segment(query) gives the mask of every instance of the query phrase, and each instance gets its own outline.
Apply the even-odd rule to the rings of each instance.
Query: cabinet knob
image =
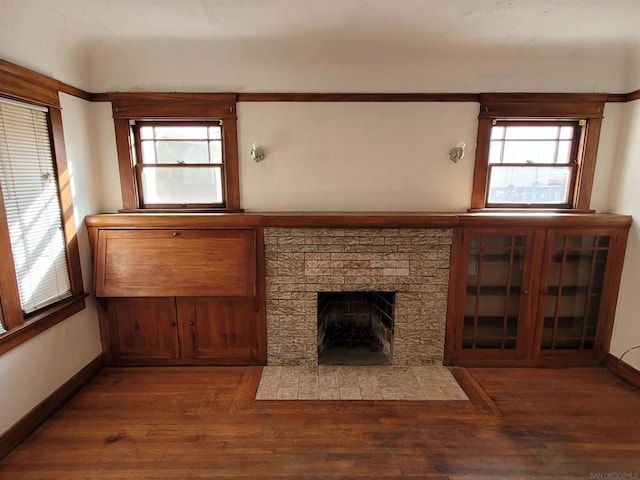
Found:
[[[195,323],[192,319],[190,322],[189,320],[189,325],[192,326],[196,325],[195,324]]]
[[[529,291],[530,290],[526,289],[522,291],[524,292],[523,293],[524,295],[528,295]]]
[[[171,234],[175,237],[176,237],[180,236],[180,232],[175,231]]]
[[[176,322],[175,321],[171,321],[170,324],[170,326],[176,326]]]

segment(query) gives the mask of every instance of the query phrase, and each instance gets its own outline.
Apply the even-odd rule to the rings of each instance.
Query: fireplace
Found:
[[[393,328],[395,293],[391,292],[319,292],[317,302],[318,363],[328,365],[392,365]]]
[[[393,335],[389,347],[389,360],[395,366],[442,365],[449,276],[449,258],[453,231],[449,229],[377,228],[270,228],[264,228],[266,272],[267,355],[268,365],[318,365],[318,292],[355,293],[381,292],[394,295],[392,331]]]

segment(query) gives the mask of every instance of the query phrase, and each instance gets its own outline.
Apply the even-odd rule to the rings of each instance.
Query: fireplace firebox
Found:
[[[392,365],[395,292],[318,292],[317,307],[318,363],[326,365]]]

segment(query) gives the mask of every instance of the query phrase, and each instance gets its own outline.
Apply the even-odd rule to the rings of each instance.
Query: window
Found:
[[[569,208],[571,204],[571,193],[577,171],[577,161],[576,156],[581,130],[579,122],[503,122],[495,121],[491,130],[489,150],[488,171],[487,206],[497,206],[530,205]]]
[[[2,300],[0,334],[0,352],[6,351],[6,344],[16,343],[16,332],[24,339],[84,308],[84,299],[75,234],[71,208],[62,209],[61,200],[71,207],[69,185],[60,185],[61,176],[66,178],[66,165],[62,146],[60,110],[53,107],[46,107],[0,98],[0,261],[2,269],[0,276],[0,296]],[[37,324],[37,328],[26,328]],[[32,333],[25,336],[24,331]]]
[[[133,130],[136,152],[136,177],[140,193],[140,199],[143,207],[204,206],[224,207],[224,191],[223,187],[224,169],[222,137],[223,124],[219,122],[196,123],[156,122],[136,122]]]
[[[235,107],[235,94],[113,94],[110,99],[113,103],[124,211],[163,209],[215,209],[229,211],[240,210]]]
[[[604,99],[597,95],[524,94],[483,95],[479,117],[478,138],[471,209],[498,208],[534,208],[579,210],[588,211],[591,192]]]

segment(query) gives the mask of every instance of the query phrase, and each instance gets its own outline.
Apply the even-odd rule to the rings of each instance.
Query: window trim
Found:
[[[537,210],[550,211],[568,211],[573,213],[590,212],[590,202],[604,106],[606,95],[598,94],[486,94],[481,96],[477,137],[476,153],[470,211],[491,211],[508,210],[533,211]],[[540,205],[516,205],[512,207],[490,206],[486,204],[488,189],[488,163],[491,131],[494,120],[515,121],[574,120],[587,120],[578,147],[576,171],[570,205],[557,207]]]
[[[112,104],[123,206],[120,212],[193,212],[197,211],[212,212],[241,212],[240,203],[236,107],[237,94],[229,93],[214,94],[194,93],[114,93],[107,95]],[[224,206],[208,205],[188,205],[184,208],[174,204],[168,206],[160,205],[144,206],[138,185],[137,172],[133,156],[136,146],[132,134],[131,121],[172,121],[181,122],[199,122],[219,120],[223,122],[223,191],[226,195]]]
[[[85,308],[85,296],[81,268],[76,226],[73,211],[72,196],[67,161],[61,112],[59,104],[54,105],[40,101],[41,95],[29,95],[33,85],[26,85],[23,93],[12,91],[7,93],[0,91],[2,97],[49,108],[47,114],[53,167],[57,179],[58,197],[60,202],[62,223],[65,241],[67,264],[72,296],[42,308],[28,315],[24,315],[22,311],[15,272],[3,197],[0,190],[0,259],[4,265],[0,274],[0,299],[6,332],[0,334],[0,355],[12,349]],[[4,78],[4,74],[0,70],[0,84]],[[23,82],[30,82],[29,78],[24,78]]]

